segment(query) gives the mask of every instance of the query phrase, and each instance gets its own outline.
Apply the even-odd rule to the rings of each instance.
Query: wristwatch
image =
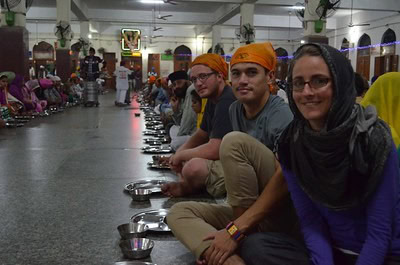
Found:
[[[244,236],[239,230],[236,225],[232,222],[230,222],[226,227],[227,232],[228,232],[233,239],[237,242],[240,242],[244,237]]]

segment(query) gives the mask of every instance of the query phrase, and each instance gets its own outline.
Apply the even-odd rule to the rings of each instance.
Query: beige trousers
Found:
[[[224,137],[220,149],[220,158],[224,173],[224,178],[228,201],[228,205],[220,205],[196,202],[183,202],[175,204],[171,209],[167,219],[168,224],[175,236],[191,251],[199,258],[204,251],[210,246],[211,241],[202,241],[203,238],[212,232],[225,228],[228,223],[234,219],[231,206],[237,207],[248,208],[255,202],[274,173],[275,171],[275,158],[273,153],[259,141],[252,137],[244,133],[238,132],[231,132]],[[282,206],[261,222],[258,227],[258,231],[291,232],[296,230],[297,218],[292,204],[289,197],[282,202]]]

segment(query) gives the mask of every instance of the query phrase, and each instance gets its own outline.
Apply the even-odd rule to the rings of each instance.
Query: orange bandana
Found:
[[[224,59],[219,55],[215,54],[204,54],[194,58],[196,59],[192,62],[191,67],[192,67],[199,64],[205,65],[209,67],[213,70],[223,75],[224,79],[227,79],[228,75],[228,66]]]
[[[275,69],[277,61],[276,54],[270,42],[266,42],[262,43],[255,43],[240,47],[233,55],[230,63],[231,67],[237,63],[254,63],[258,64],[271,71]]]

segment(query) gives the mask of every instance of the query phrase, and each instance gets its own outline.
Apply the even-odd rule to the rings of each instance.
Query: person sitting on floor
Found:
[[[256,253],[264,253],[274,258],[296,257],[303,264],[338,264],[342,265],[367,264],[400,264],[400,186],[399,163],[389,127],[385,122],[378,117],[376,110],[373,106],[363,107],[356,103],[356,89],[354,83],[354,73],[350,62],[338,49],[322,44],[305,44],[296,51],[289,70],[289,103],[295,118],[282,134],[278,142],[278,155],[289,190],[300,221],[306,247],[289,245],[284,237],[268,239],[273,246],[278,241],[280,246],[292,246],[281,253],[277,251],[264,252],[258,248]],[[257,241],[247,247],[255,249]],[[300,264],[294,260],[291,264]],[[257,264],[272,264],[266,262]]]
[[[225,82],[228,75],[228,66],[221,56],[214,54],[205,54],[197,57],[192,63],[191,68],[191,80],[200,96],[208,99],[202,123],[199,129],[179,148],[175,154],[170,157],[170,165],[173,171],[177,173],[180,179],[179,182],[170,183],[163,186],[162,191],[169,196],[182,196],[194,193],[206,189],[208,193],[215,197],[219,197],[224,196],[226,192],[224,185],[222,168],[219,158],[219,149],[223,136],[232,130],[229,118],[229,107],[235,99],[231,87],[227,86]]]
[[[45,109],[47,105],[47,101],[38,99],[34,91],[40,87],[39,82],[37,79],[32,79],[25,83],[24,88],[23,86],[24,103],[27,110],[33,110],[34,112],[41,113]]]
[[[60,95],[57,90],[52,86],[54,86],[53,82],[49,79],[40,79],[39,82],[40,87],[43,89],[43,93],[44,97],[48,104],[47,106],[50,107],[57,107],[62,103],[62,99]]]
[[[389,124],[394,142],[398,150],[400,156],[400,73],[396,72],[391,72],[383,75],[378,78],[371,87],[365,95],[361,102],[362,106],[366,107],[369,105],[373,105],[376,107],[379,117]]]
[[[191,92],[195,89],[188,79],[187,71],[178,71],[171,73],[168,77],[172,84],[172,90],[175,97],[171,99],[171,103],[174,113],[173,117],[175,123],[170,129],[169,134],[171,138],[171,146],[173,150],[178,150],[179,147],[185,143],[196,130],[196,114],[193,110],[191,106]]]
[[[275,83],[275,69],[277,60],[274,49],[270,43],[258,43],[244,46],[239,48],[232,57],[231,64],[231,76],[233,91],[237,99],[230,107],[229,111],[231,123],[234,131],[224,136],[219,150],[224,176],[228,204],[220,205],[197,202],[183,202],[175,204],[172,208],[167,218],[169,226],[176,237],[184,243],[196,256],[200,264],[249,264],[252,260],[241,261],[237,252],[240,241],[252,231],[279,232],[299,237],[296,214],[289,196],[281,169],[273,154],[274,146],[281,133],[291,121],[293,117],[288,105],[278,96],[270,94],[270,85]],[[229,234],[231,230],[236,230],[236,234]],[[189,228],[192,232],[187,234]]]
[[[201,123],[203,118],[205,108],[207,101],[207,99],[202,99],[195,90],[192,90],[191,93],[191,100],[192,104],[191,106],[193,110],[197,115],[196,126],[196,128],[200,128]]]

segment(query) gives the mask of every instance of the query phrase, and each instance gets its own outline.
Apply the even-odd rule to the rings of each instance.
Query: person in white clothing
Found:
[[[129,89],[128,74],[129,76],[132,72],[132,71],[125,67],[126,63],[127,62],[122,60],[120,63],[120,67],[119,67],[115,70],[114,74],[116,77],[116,87],[117,91],[116,96],[116,100],[115,105],[119,106],[123,106],[124,104],[127,91]]]

